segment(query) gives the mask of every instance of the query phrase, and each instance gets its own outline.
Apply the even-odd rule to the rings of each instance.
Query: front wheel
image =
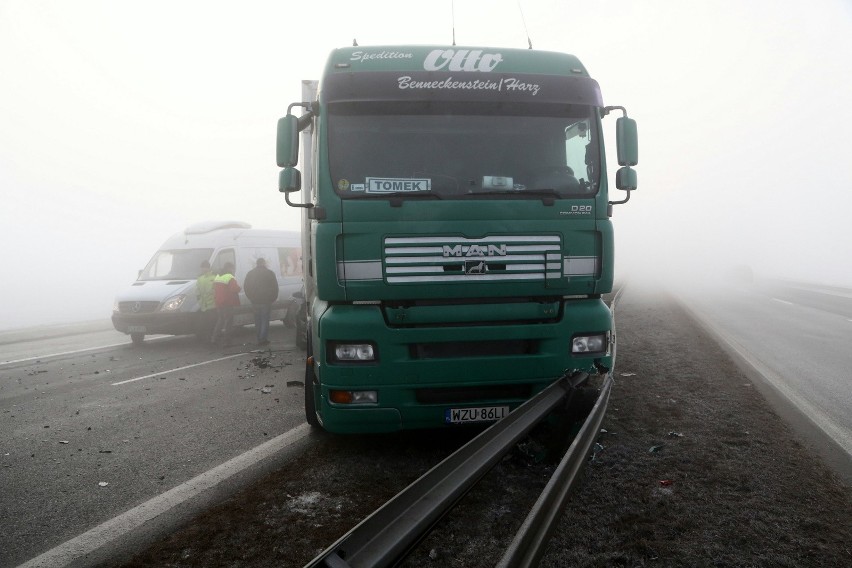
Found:
[[[303,306],[299,311],[296,317],[295,324],[295,343],[298,349],[307,351],[307,341],[308,329],[306,317],[306,311]]]
[[[145,333],[134,332],[130,334],[131,340],[134,345],[141,345],[144,341]]]
[[[308,356],[306,364],[304,387],[304,401],[306,422],[312,427],[317,428],[321,427],[318,419],[316,413],[314,391],[314,386],[315,376],[312,365],[312,358]]]

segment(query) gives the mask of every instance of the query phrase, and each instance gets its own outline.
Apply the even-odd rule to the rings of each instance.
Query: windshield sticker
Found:
[[[366,189],[367,193],[382,193],[431,191],[431,179],[392,178],[368,178],[366,180]]]

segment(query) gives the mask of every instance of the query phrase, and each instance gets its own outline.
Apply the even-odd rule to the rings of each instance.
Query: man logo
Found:
[[[442,249],[444,257],[463,257],[507,256],[506,244],[494,245],[495,244],[481,245],[476,244],[468,245],[463,245],[459,244],[453,246],[447,245],[443,245]]]
[[[132,309],[131,309],[133,313],[137,313],[141,311],[142,307],[142,303],[137,301],[133,304]]]

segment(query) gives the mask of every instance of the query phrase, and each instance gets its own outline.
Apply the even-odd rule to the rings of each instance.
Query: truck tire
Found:
[[[315,408],[314,385],[315,377],[312,365],[306,363],[306,367],[304,385],[304,400],[306,421],[312,428],[320,428],[321,426],[317,417]]]
[[[139,345],[143,344],[145,335],[144,333],[134,332],[130,334],[131,340],[134,345]]]
[[[295,343],[297,348],[302,350],[307,351],[307,329],[306,312],[303,308],[297,315],[295,321]]]

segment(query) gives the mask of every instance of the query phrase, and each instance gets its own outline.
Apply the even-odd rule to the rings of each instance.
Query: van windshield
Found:
[[[199,249],[159,250],[140,274],[139,280],[185,280],[196,279],[201,273],[201,263],[210,259],[214,249],[210,248],[203,248]]]

